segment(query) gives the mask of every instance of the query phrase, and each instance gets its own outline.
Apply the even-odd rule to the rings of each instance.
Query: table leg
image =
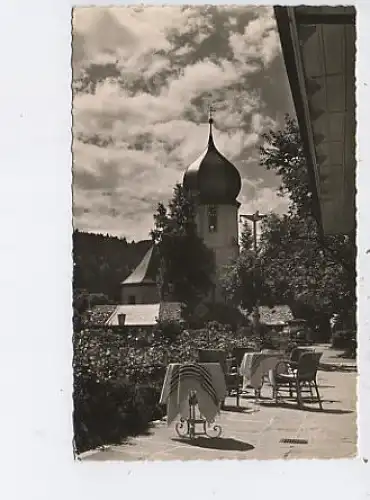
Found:
[[[261,395],[261,388],[257,388],[256,390],[255,388],[255,402],[258,403],[260,399]]]

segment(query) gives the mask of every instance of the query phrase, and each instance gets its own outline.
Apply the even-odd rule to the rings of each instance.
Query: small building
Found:
[[[118,305],[106,322],[104,326],[115,327],[121,326],[124,327],[151,327],[155,325],[159,319],[160,313],[160,303],[155,303],[153,304],[130,304]]]
[[[268,329],[279,331],[282,329],[287,322],[293,320],[293,315],[291,310],[288,305],[277,305],[273,307],[263,306],[258,307],[260,316],[259,320],[261,325],[263,325]],[[252,319],[252,315],[250,315],[250,319]]]
[[[156,280],[159,262],[158,255],[154,244],[146,253],[140,263],[135,269],[121,284],[121,305],[131,305],[140,304],[157,305],[160,301],[160,296]]]
[[[88,312],[85,323],[94,328],[116,328],[120,329],[127,328],[137,328],[143,330],[151,330],[158,322],[169,321],[182,321],[182,308],[180,303],[168,301],[161,301],[156,279],[159,266],[159,257],[155,245],[152,245],[134,270],[121,284],[121,303],[119,304],[106,306],[102,305],[97,305]]]

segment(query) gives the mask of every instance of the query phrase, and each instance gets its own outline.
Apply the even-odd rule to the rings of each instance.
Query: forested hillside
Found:
[[[74,290],[85,290],[92,294],[103,294],[113,301],[119,300],[119,296],[120,282],[126,278],[130,273],[139,263],[151,244],[150,240],[129,243],[125,238],[120,238],[107,235],[88,233],[75,230],[73,234],[74,283]]]

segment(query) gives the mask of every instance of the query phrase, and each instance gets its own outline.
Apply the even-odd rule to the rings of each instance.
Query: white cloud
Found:
[[[152,216],[156,203],[170,198],[173,185],[182,179],[183,171],[205,148],[208,136],[208,126],[205,117],[207,103],[212,98],[216,107],[214,137],[220,151],[239,166],[244,180],[243,193],[253,195],[253,203],[282,209],[282,201],[276,199],[274,188],[265,187],[258,181],[249,179],[248,160],[256,155],[261,133],[275,124],[261,97],[259,88],[248,88],[249,78],[267,69],[277,55],[278,41],[271,8],[225,7],[225,25],[231,26],[227,35],[233,59],[226,54],[227,45],[217,53],[215,44],[204,54],[197,53],[197,47],[211,35],[224,40],[215,28],[212,12],[215,7],[139,7],[79,8],[74,10],[74,75],[76,92],[74,99],[74,184],[75,225],[81,229],[108,232],[134,238],[146,237],[152,225]],[[243,33],[236,32],[239,14],[247,10],[260,15],[245,26]],[[243,207],[251,208],[250,202],[243,198]]]
[[[278,55],[279,45],[279,41],[276,26],[276,22],[273,16],[272,9],[267,8],[257,19],[251,21],[245,28],[243,34],[237,33],[231,33],[229,39],[230,46],[232,47],[235,59],[246,64],[251,59],[257,58],[264,67],[271,63],[274,58]]]
[[[197,95],[203,92],[208,92],[210,95],[215,90],[225,87],[237,81],[240,75],[234,65],[230,61],[223,60],[217,65],[208,59],[206,59],[193,65],[187,66],[183,71],[179,79],[175,79],[170,82],[168,89],[164,90],[162,97],[168,99],[172,102],[180,101],[185,105]]]
[[[84,58],[79,66],[85,66],[92,63],[98,63],[104,57],[107,62],[118,62],[118,67],[124,72],[131,70],[139,71],[146,70],[150,75],[151,58],[146,56],[151,56],[159,51],[169,51],[172,47],[167,38],[168,33],[172,31],[183,31],[197,25],[196,18],[190,24],[191,17],[195,17],[194,10],[175,7],[148,6],[144,8],[124,7],[101,8],[97,7],[74,9],[73,32],[83,38]],[[203,38],[203,34],[199,34],[199,41]]]

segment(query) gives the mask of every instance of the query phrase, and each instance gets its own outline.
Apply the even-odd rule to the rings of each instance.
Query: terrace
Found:
[[[266,459],[317,458],[324,459],[353,457],[357,452],[356,405],[356,362],[352,359],[343,358],[341,352],[326,345],[316,345],[316,350],[323,353],[318,374],[318,382],[323,404],[323,411],[313,404],[307,404],[300,410],[292,400],[277,404],[271,400],[271,387],[264,386],[260,403],[256,403],[252,395],[241,398],[240,408],[235,408],[235,398],[231,397],[226,400],[225,408],[217,419],[223,430],[222,436],[218,438],[198,437],[192,440],[178,438],[173,427],[168,427],[165,420],[155,421],[147,434],[128,439],[121,445],[109,446],[80,455],[81,460],[104,461],[108,460],[129,461],[163,460]]]

